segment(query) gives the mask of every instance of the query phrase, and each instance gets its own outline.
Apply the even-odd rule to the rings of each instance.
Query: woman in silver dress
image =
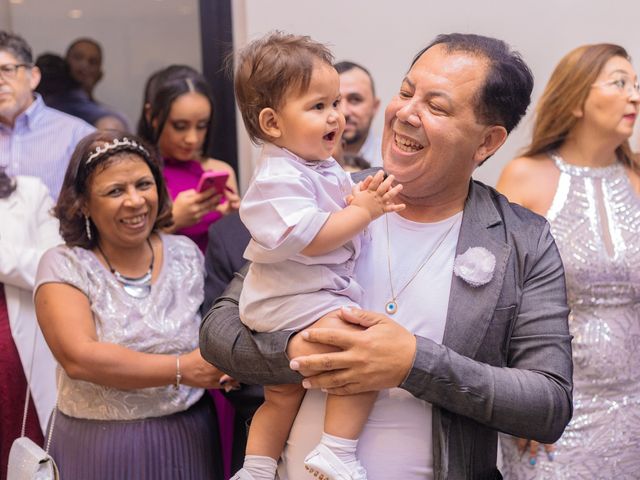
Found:
[[[92,133],[79,143],[70,162],[55,212],[65,244],[46,251],[39,265],[35,290],[36,313],[45,338],[60,365],[58,406],[49,424],[53,430],[51,451],[63,478],[104,480],[191,479],[222,478],[216,417],[210,397],[204,394],[205,388],[220,387],[221,372],[202,359],[198,348],[199,308],[204,296],[203,258],[195,243],[184,237],[161,234],[160,230],[171,222],[171,206],[157,159],[138,139],[111,131]]]
[[[633,158],[628,141],[633,131],[640,101],[638,79],[625,50],[617,45],[599,44],[579,47],[565,56],[555,69],[538,105],[531,143],[523,155],[506,165],[497,187],[510,199],[547,217],[565,265],[569,304],[572,310],[568,323],[573,337],[574,383],[574,417],[562,437],[555,445],[547,446],[508,437],[502,439],[504,478],[513,479],[617,479],[638,478],[640,469],[640,167]]]

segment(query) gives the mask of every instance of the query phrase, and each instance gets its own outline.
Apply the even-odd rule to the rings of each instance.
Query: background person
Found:
[[[296,480],[307,474],[296,467],[321,434],[324,390],[336,394],[380,390],[376,404],[359,441],[358,455],[371,479],[473,479],[496,478],[497,430],[550,442],[559,438],[571,416],[572,362],[562,264],[545,219],[510,202],[492,189],[470,179],[473,171],[503,144],[526,111],[533,85],[532,74],[520,56],[501,40],[470,34],[440,35],[416,56],[398,92],[386,109],[383,140],[384,168],[403,184],[401,198],[408,208],[383,220],[371,223],[371,245],[361,256],[356,274],[365,291],[363,302],[367,311],[343,312],[342,318],[365,327],[366,331],[350,332],[333,329],[309,329],[306,338],[284,332],[253,334],[239,322],[237,300],[241,286],[235,279],[204,320],[201,329],[201,345],[204,357],[250,383],[287,383],[303,379],[291,367],[306,374],[303,385],[309,388],[291,433],[279,476]],[[306,356],[306,341],[335,346],[343,351]],[[381,314],[391,303],[396,307],[392,318]]]
[[[44,251],[62,242],[58,230],[58,222],[50,213],[53,203],[47,189],[38,178],[21,176],[10,179],[0,167],[0,217],[2,224],[0,231],[0,366],[0,403],[2,407],[0,418],[0,478],[6,478],[8,457],[13,441],[20,436],[27,385],[27,377],[31,375],[31,399],[26,420],[26,435],[39,445],[43,446],[43,432],[55,403],[56,394],[55,377],[55,361],[38,328],[32,296],[38,262]]]
[[[206,248],[208,227],[228,212],[237,210],[239,206],[238,186],[233,168],[225,162],[216,159],[203,157],[203,152],[207,151],[213,115],[213,98],[207,81],[200,73],[188,67],[182,67],[164,75],[159,75],[153,83],[148,110],[141,115],[148,115],[148,123],[151,128],[151,136],[145,139],[158,147],[164,163],[163,173],[166,179],[169,191],[174,202],[172,212],[174,223],[170,231],[189,236],[204,252]],[[223,199],[212,189],[197,193],[195,189],[202,174],[208,170],[225,172],[229,175],[227,185],[232,191],[226,191]]]
[[[106,129],[125,130],[125,126],[118,117],[114,116],[110,110],[103,106],[92,101],[78,83],[71,75],[69,66],[65,60],[57,54],[46,53],[38,56],[36,60],[36,65],[40,70],[42,77],[36,91],[42,95],[43,99],[48,106],[77,117],[102,130]]]
[[[98,129],[111,129],[125,131],[129,130],[128,122],[122,114],[107,107],[96,100],[94,94],[95,88],[98,82],[102,79],[104,74],[102,69],[103,57],[103,51],[101,46],[96,40],[86,37],[75,39],[68,47],[65,55],[65,59],[70,66],[71,75],[80,85],[82,89],[86,94],[86,98],[96,106],[108,111],[109,115],[104,116],[96,126]]]
[[[48,107],[44,103],[40,95],[34,92],[40,81],[41,75],[39,69],[34,66],[31,48],[22,37],[0,30],[0,166],[4,167],[10,176],[22,175],[39,177],[47,187],[53,199],[57,199],[65,172],[72,152],[80,139],[95,130],[86,122]]]
[[[63,478],[124,479],[166,479],[221,478],[222,468],[215,410],[204,388],[218,387],[222,372],[203,361],[196,343],[200,317],[198,310],[203,298],[203,275],[202,254],[188,238],[159,233],[170,221],[170,202],[158,162],[138,138],[113,132],[98,132],[83,139],[73,155],[55,212],[66,244],[47,251],[39,264],[35,292],[36,312],[45,337],[62,369],[59,383],[60,393],[51,449]]]
[[[604,478],[632,478],[637,476],[640,466],[640,354],[633,338],[640,336],[640,247],[640,167],[634,162],[628,142],[639,110],[640,94],[637,75],[623,47],[610,44],[584,45],[568,53],[555,68],[537,107],[532,139],[523,156],[512,161],[503,171],[498,186],[509,198],[547,217],[564,262],[570,310],[569,325],[573,340],[574,386],[574,415],[564,434],[546,456],[534,441],[523,455],[513,438],[503,439],[505,477],[517,479]]]
[[[371,126],[380,104],[380,99],[376,97],[374,82],[372,76],[365,67],[350,61],[341,61],[334,65],[340,76],[340,84],[341,100],[340,107],[345,117],[346,122],[343,136],[345,153],[356,154],[364,158],[373,166],[382,166],[381,137],[371,130]]]
[[[93,100],[93,95],[96,85],[103,78],[102,63],[103,57],[102,48],[97,41],[86,37],[75,39],[68,47],[65,56],[66,60],[70,66],[73,78],[78,82],[89,97]]]

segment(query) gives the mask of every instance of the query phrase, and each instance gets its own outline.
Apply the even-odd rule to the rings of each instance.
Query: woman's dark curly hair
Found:
[[[53,210],[53,215],[59,219],[61,235],[67,245],[91,249],[97,245],[99,233],[94,223],[90,220],[91,238],[89,238],[86,231],[85,216],[82,209],[87,203],[90,191],[90,186],[95,172],[102,171],[110,165],[123,159],[125,155],[137,155],[148,165],[154,178],[158,194],[158,214],[155,220],[153,231],[172,225],[171,201],[160,166],[160,161],[154,149],[149,148],[138,136],[112,130],[95,132],[88,135],[79,142],[70,160],[57,203]],[[106,144],[113,144],[117,140],[122,143],[126,138],[129,142],[105,150]],[[96,155],[98,147],[104,149]],[[89,162],[89,157],[93,157]]]

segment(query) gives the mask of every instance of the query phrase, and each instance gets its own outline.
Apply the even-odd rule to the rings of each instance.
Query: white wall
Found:
[[[0,0],[0,30],[10,30],[11,28],[10,12],[9,7],[9,0]]]
[[[349,59],[363,64],[371,70],[384,107],[396,91],[413,55],[438,33],[457,31],[479,33],[504,39],[521,52],[535,74],[534,105],[557,61],[569,50],[584,43],[605,42],[619,43],[628,49],[640,70],[640,0],[621,0],[615,3],[568,0],[537,0],[533,2],[459,0],[455,1],[413,0],[378,1],[366,0],[233,0],[234,34],[237,46],[274,29],[309,35],[330,45],[338,60]],[[184,63],[200,69],[201,63],[198,0],[0,0],[0,28],[9,28],[23,35],[32,46],[36,55],[45,51],[63,53],[70,41],[79,36],[91,36],[102,42],[105,52],[105,79],[97,86],[96,97],[125,113],[134,125],[138,119],[144,82],[151,72],[170,63]],[[493,185],[503,165],[528,143],[530,123],[528,116],[499,152],[477,171],[476,177]],[[249,145],[240,121],[239,125],[241,176],[241,185],[246,186],[250,177],[256,150]],[[75,19],[68,17],[71,9],[81,9],[82,17]],[[382,115],[380,111],[373,127],[378,131],[382,131]],[[631,144],[640,151],[640,135],[636,135]]]
[[[539,0],[528,2],[508,0],[461,0],[457,1],[409,0],[382,1],[362,0],[320,0],[315,2],[296,0],[235,0],[235,14],[243,16],[243,27],[247,34],[236,32],[236,44],[276,29],[308,35],[331,46],[337,60],[348,59],[361,63],[371,70],[383,107],[396,92],[414,54],[439,33],[461,32],[487,35],[505,40],[521,53],[533,72],[536,80],[533,95],[534,106],[554,66],[563,55],[575,47],[586,43],[609,42],[623,45],[636,60],[636,68],[640,70],[640,0],[622,0],[613,3],[578,0]],[[531,117],[527,116],[499,152],[477,171],[475,177],[494,185],[504,164],[528,143]],[[241,172],[243,183],[248,180],[251,159],[242,158],[244,168]],[[382,115],[380,111],[374,126],[379,132],[382,128]],[[638,145],[637,134],[632,145]]]
[[[95,94],[96,98],[124,113],[135,128],[141,108],[144,83],[151,72],[173,63],[183,63],[201,69],[201,56],[198,0],[15,0],[9,4],[13,31],[23,36],[32,47],[35,56],[45,52],[51,52],[63,55],[71,41],[80,36],[92,37],[101,43],[104,51],[104,78],[97,86]],[[70,13],[74,8],[82,12],[80,18],[71,18]]]

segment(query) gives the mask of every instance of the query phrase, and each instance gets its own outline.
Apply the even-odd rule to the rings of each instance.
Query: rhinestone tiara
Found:
[[[149,157],[150,155],[146,148],[145,148],[134,140],[129,140],[126,136],[121,139],[115,139],[110,143],[106,143],[101,146],[96,147],[96,148],[89,156],[86,161],[86,165],[90,163],[96,158],[111,150],[112,150],[121,146],[126,146],[135,151],[136,150]]]

